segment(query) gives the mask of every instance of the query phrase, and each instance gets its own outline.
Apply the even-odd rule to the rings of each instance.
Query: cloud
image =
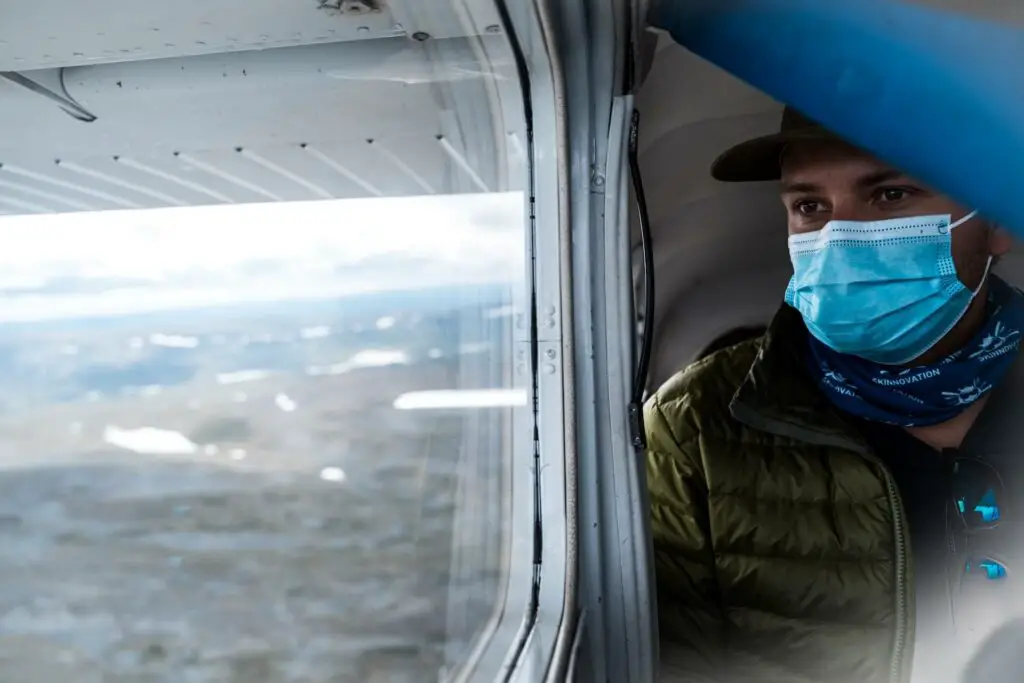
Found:
[[[356,199],[0,217],[0,321],[28,320],[138,312],[219,304],[340,296],[353,293],[419,287],[515,282],[524,275],[526,221],[521,192]]]

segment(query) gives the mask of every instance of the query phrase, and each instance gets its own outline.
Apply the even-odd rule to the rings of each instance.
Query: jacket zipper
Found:
[[[907,604],[907,546],[902,504],[897,488],[890,472],[880,458],[862,445],[857,443],[837,444],[833,442],[828,445],[847,448],[867,458],[878,466],[883,474],[888,491],[889,504],[892,510],[895,539],[896,620],[890,671],[890,683],[909,683],[903,681],[903,674],[908,625]],[[756,413],[748,414],[740,413],[735,398],[730,407],[734,418],[752,428],[819,445],[823,445],[821,441],[813,440],[794,434],[790,423],[775,421],[776,425],[770,426],[763,420],[756,417]]]
[[[904,529],[902,504],[895,484],[890,473],[886,469],[885,474],[891,508],[893,513],[896,553],[895,561],[896,597],[896,627],[891,665],[890,683],[902,683],[903,664],[907,637],[907,593],[906,589],[907,567],[906,542]]]

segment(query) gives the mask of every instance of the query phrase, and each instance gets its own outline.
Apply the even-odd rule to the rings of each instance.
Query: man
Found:
[[[794,273],[781,308],[763,337],[718,351],[673,377],[644,407],[663,659],[675,680],[704,682],[893,683],[955,681],[978,641],[1018,609],[1012,566],[1024,566],[1020,544],[1010,541],[1015,521],[1005,519],[1006,491],[1022,486],[1018,422],[1006,416],[1024,400],[1024,370],[1016,363],[1024,319],[1024,296],[991,273],[991,265],[1011,248],[1010,235],[972,211],[848,144],[789,108],[779,133],[739,144],[715,160],[711,174],[724,182],[780,180]]]

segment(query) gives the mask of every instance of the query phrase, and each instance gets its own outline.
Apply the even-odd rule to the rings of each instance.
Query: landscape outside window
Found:
[[[513,377],[512,305],[525,285],[524,197],[518,191],[2,217],[0,221],[0,626],[0,668],[9,683],[180,682],[273,683],[435,679],[449,657],[466,651],[501,599],[512,415],[526,406],[525,386]],[[488,543],[462,549],[458,586],[450,579],[458,541],[456,509],[475,494],[474,509],[496,523]]]

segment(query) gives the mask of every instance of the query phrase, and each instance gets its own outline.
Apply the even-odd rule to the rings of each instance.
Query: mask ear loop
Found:
[[[973,210],[965,215],[960,219],[950,224],[948,227],[949,230],[952,230],[957,227],[972,219],[978,215],[978,210]]]
[[[983,275],[978,285],[972,292],[972,300],[976,297],[983,287],[987,280],[994,260],[993,256],[989,255]],[[950,224],[948,228],[950,231],[977,216],[979,212],[975,209],[953,223]]]
[[[994,259],[993,255],[989,255],[987,260],[985,269],[982,277],[979,283],[972,293],[972,299],[976,297],[983,287],[986,282],[990,272]]]

